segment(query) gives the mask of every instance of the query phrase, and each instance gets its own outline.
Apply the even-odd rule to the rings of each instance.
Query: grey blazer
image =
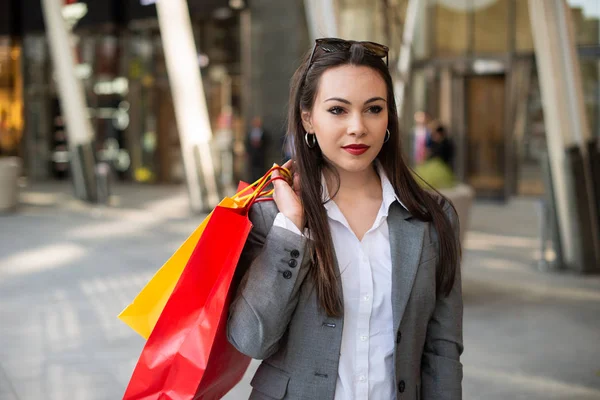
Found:
[[[311,260],[306,251],[306,239],[288,230],[272,226],[278,210],[273,202],[255,204],[249,216],[254,226],[239,262],[233,285],[239,284],[229,311],[227,330],[228,339],[235,348],[253,358],[263,360],[251,382],[252,387],[251,400],[283,399],[334,400],[342,335],[343,318],[330,318],[320,309],[312,279],[307,277]],[[398,400],[458,400],[462,398],[462,318],[463,310],[460,272],[458,268],[454,287],[448,297],[436,297],[436,269],[439,265],[437,235],[431,224],[415,219],[396,201],[391,207],[388,218],[393,265],[392,290],[394,328],[397,335],[394,358]],[[445,209],[457,233],[457,215],[448,204]]]

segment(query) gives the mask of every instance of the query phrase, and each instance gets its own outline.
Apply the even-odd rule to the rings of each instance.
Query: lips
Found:
[[[348,145],[343,147],[344,150],[353,155],[360,155],[366,152],[366,151],[371,147],[366,145],[360,144],[351,144],[353,145]]]

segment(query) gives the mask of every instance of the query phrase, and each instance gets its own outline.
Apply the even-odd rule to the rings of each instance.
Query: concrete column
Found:
[[[70,33],[62,14],[63,0],[42,0],[43,11],[49,45],[51,53],[61,107],[66,123],[66,130],[71,158],[70,163],[76,196],[83,200],[94,202],[97,196],[97,189],[95,173],[95,156],[92,144],[94,135],[89,119],[83,87],[75,73],[75,59],[71,43]]]
[[[338,34],[342,38],[350,40],[384,42],[382,14],[381,9],[382,5],[380,1],[362,0],[345,0],[340,2],[339,13],[339,30]]]
[[[398,114],[401,118],[403,110],[405,95],[405,90],[410,78],[410,70],[412,50],[412,46],[415,33],[415,28],[422,3],[420,0],[409,0],[405,17],[401,47],[399,53],[399,58],[397,68],[398,77],[395,83],[395,92]]]
[[[334,1],[332,0],[304,0],[306,14],[311,40],[313,41],[318,38],[325,37],[339,37],[338,22],[336,17]]]
[[[158,1],[156,6],[167,68],[174,104],[190,200],[191,209],[195,212],[208,211],[219,203],[219,196],[212,154],[209,142],[212,137],[212,133],[198,61],[198,54],[194,40],[187,0]]]
[[[585,271],[598,261],[598,229],[591,182],[591,172],[588,167],[586,144],[590,137],[589,127],[586,120],[583,100],[579,62],[576,51],[569,7],[564,0],[529,0],[530,15],[544,108],[545,123],[550,161],[564,262],[567,267],[580,271]],[[581,155],[584,160],[577,177],[567,157],[568,148]],[[575,190],[576,184],[580,185],[581,193]]]

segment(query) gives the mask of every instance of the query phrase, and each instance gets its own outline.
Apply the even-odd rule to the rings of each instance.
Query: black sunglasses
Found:
[[[353,44],[360,44],[367,53],[376,57],[385,58],[386,60],[386,65],[389,66],[389,59],[388,55],[389,51],[388,47],[374,42],[364,41],[345,40],[337,38],[319,38],[321,39],[316,39],[315,44],[311,53],[306,70],[307,72],[313,62],[315,54],[317,49],[321,49],[324,51],[329,53],[334,52],[348,52]]]

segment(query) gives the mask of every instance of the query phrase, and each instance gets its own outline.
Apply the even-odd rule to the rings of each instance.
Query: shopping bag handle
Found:
[[[274,166],[262,177],[247,187],[243,189],[233,197],[240,201],[251,199],[256,192],[261,190],[268,185],[267,181],[274,171],[277,170],[284,176],[291,181],[291,177],[290,172],[286,169],[278,166]],[[244,193],[251,189],[253,189],[252,192],[244,195]]]
[[[260,197],[269,196],[273,194],[273,190],[263,190],[276,180],[284,180],[289,183],[291,182],[291,175],[289,170],[279,166],[273,166],[266,174],[251,185],[237,193],[234,197],[235,200],[240,203],[244,208],[248,208]],[[271,178],[273,171],[279,171],[281,175],[280,177]],[[248,194],[242,195],[243,193],[248,191],[249,189],[253,189],[253,192]]]
[[[266,197],[264,196],[269,196],[273,194],[274,190],[269,190],[271,191],[264,191],[260,193],[256,196],[248,203],[247,207],[248,211],[252,206],[254,203],[258,202],[273,201],[273,197]],[[275,177],[270,179],[265,185],[266,186],[267,186],[274,182],[274,181],[281,180],[288,182],[284,177],[278,176],[280,177]]]

